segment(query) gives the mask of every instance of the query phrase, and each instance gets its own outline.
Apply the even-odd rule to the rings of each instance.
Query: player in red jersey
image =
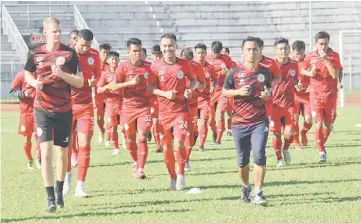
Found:
[[[233,102],[233,98],[228,98],[227,113],[228,118],[227,121],[227,134],[228,136],[232,136],[231,128],[232,126],[232,115],[233,107],[232,109]],[[229,56],[230,52],[230,51],[228,47],[223,47],[221,53],[223,55]],[[235,66],[237,65],[235,61],[232,61],[233,65],[233,67],[237,67]]]
[[[119,60],[119,53],[113,51],[109,52],[107,61],[109,65],[109,69],[103,72],[99,81],[97,84],[98,89],[97,90],[98,93],[101,93],[106,95],[105,103],[107,104],[106,109],[107,120],[107,124],[110,130],[110,138],[114,146],[113,155],[116,155],[120,153],[119,146],[118,134],[117,130],[117,126],[120,125],[121,131],[123,130],[122,123],[122,108],[123,94],[123,90],[119,90],[115,91],[110,89],[110,82],[120,82],[116,78],[116,70],[118,66]]]
[[[272,74],[273,79],[272,82],[272,86],[273,86],[281,82],[281,72],[279,66],[278,66],[276,61],[273,59],[263,55],[264,43],[264,41],[260,38],[256,38],[258,42],[258,44],[260,48],[260,55],[259,64],[263,66],[269,68]],[[273,104],[272,101],[272,96],[271,96],[266,99],[266,107],[268,116],[271,121]]]
[[[68,46],[73,49],[74,49],[74,47],[78,39],[79,31],[80,30],[74,29],[76,30],[72,30],[69,34]]]
[[[154,95],[151,95],[150,98],[150,108],[152,119],[152,134],[153,134],[156,145],[156,153],[162,153],[163,151],[163,149],[160,141],[158,116],[159,114],[159,108],[158,97]],[[152,53],[153,59],[154,61],[158,60],[162,58],[162,53],[159,45],[155,45],[152,49]]]
[[[208,63],[210,63],[215,69],[218,75],[218,83],[216,88],[211,96],[211,109],[209,123],[213,132],[213,139],[215,144],[219,147],[221,144],[221,140],[223,133],[225,130],[225,114],[227,110],[228,102],[228,98],[221,96],[224,80],[227,72],[233,67],[233,63],[230,57],[221,54],[222,47],[222,43],[218,41],[212,42],[212,50],[211,54],[207,55],[206,59]],[[216,117],[216,109],[219,113],[217,127],[216,126],[215,115]]]
[[[277,167],[283,167],[285,162],[287,164],[291,164],[291,157],[288,150],[290,145],[293,141],[295,120],[294,103],[294,90],[296,85],[298,85],[298,63],[289,59],[290,49],[288,40],[284,38],[280,38],[276,40],[274,45],[276,50],[276,59],[278,66],[281,71],[282,80],[279,84],[272,86],[273,103],[272,114],[270,124],[270,129],[273,133],[273,138],[272,142],[277,158]],[[284,117],[285,121],[284,143],[282,146],[281,131],[281,118]],[[284,157],[284,162],[282,157],[282,152]]]
[[[159,120],[161,145],[163,145],[164,153],[164,160],[171,178],[170,190],[182,190],[185,186],[185,180],[184,171],[186,159],[186,152],[184,144],[186,138],[188,118],[186,100],[192,97],[192,91],[196,86],[196,80],[194,76],[192,76],[192,71],[189,62],[185,60],[176,57],[176,35],[168,33],[162,36],[161,41],[161,49],[163,53],[163,58],[152,63],[151,69],[157,78],[156,81],[152,82],[148,81],[150,85],[150,91],[153,94],[158,96],[159,104]],[[177,174],[175,168],[175,159],[173,151],[173,146],[175,147],[178,166]],[[191,79],[190,89],[186,89],[186,78]],[[173,141],[172,133],[174,137]]]
[[[259,54],[259,49],[256,38],[249,37],[243,41],[242,46],[244,61],[234,69],[231,69],[227,74],[222,93],[223,96],[234,98],[234,110],[232,120],[232,134],[234,139],[239,169],[238,170],[242,185],[241,188],[241,197],[240,201],[244,203],[249,203],[251,194],[251,185],[249,184],[250,160],[250,153],[252,149],[254,167],[254,177],[255,191],[253,203],[262,205],[266,203],[262,190],[263,185],[266,172],[266,147],[268,135],[268,124],[269,122],[265,106],[265,99],[270,96],[270,91],[272,76],[269,69],[258,64]]]
[[[203,68],[201,64],[193,60],[193,52],[191,48],[186,48],[181,51],[181,57],[184,59],[189,61],[192,69],[193,75],[197,80],[198,86],[192,93],[192,98],[187,99],[188,121],[188,128],[187,135],[185,143],[186,153],[186,160],[185,171],[190,171],[191,169],[190,161],[190,157],[192,149],[196,142],[199,134],[197,122],[198,118],[198,93],[205,88],[205,74]],[[187,79],[187,88],[190,88],[190,81],[191,80]]]
[[[105,130],[104,125],[105,105],[106,96],[107,95],[96,92],[98,93],[95,96],[95,101],[97,113],[97,124],[99,128],[100,132],[99,136],[98,137],[98,141],[100,144],[104,142],[104,134],[106,130],[107,133],[107,139],[105,143],[105,146],[109,146],[111,145],[110,138],[109,128],[107,124],[106,123],[106,128]],[[107,62],[108,55],[111,49],[111,47],[108,43],[104,43],[99,46],[99,50],[101,63],[101,67],[103,72],[108,70],[109,69],[109,65]]]
[[[83,80],[82,73],[78,72],[80,68],[76,52],[69,47],[60,43],[61,31],[59,21],[55,18],[49,17],[43,21],[43,32],[46,38],[46,44],[41,45],[30,51],[29,55],[25,68],[25,78],[26,82],[37,90],[34,102],[34,116],[36,125],[36,129],[40,144],[42,160],[42,170],[43,180],[48,196],[48,212],[54,212],[59,207],[64,207],[64,201],[62,192],[67,166],[67,156],[72,117],[71,86],[78,88],[83,87]],[[57,156],[57,169],[56,196],[55,195],[52,165],[53,143],[56,150]],[[33,77],[35,72],[38,78]]]
[[[301,114],[304,119],[304,123],[301,132],[302,145],[307,147],[308,141],[307,136],[307,132],[311,129],[312,125],[312,121],[311,110],[309,100],[309,90],[310,78],[307,76],[301,74],[302,65],[305,57],[305,42],[298,40],[292,44],[293,56],[293,60],[298,61],[299,75],[299,82],[300,84],[295,87],[299,88],[295,93],[295,109],[296,121],[294,131],[294,143],[296,149],[303,149],[299,140],[299,115]]]
[[[23,70],[16,74],[15,78],[12,83],[11,87],[10,94],[20,100],[20,115],[19,128],[18,133],[24,137],[24,151],[28,161],[28,169],[33,169],[33,158],[31,152],[32,145],[31,138],[33,134],[34,136],[37,147],[37,157],[36,164],[38,169],[42,168],[41,167],[41,153],[38,141],[38,137],[34,132],[35,127],[34,122],[33,110],[35,94],[35,89],[26,83],[24,75],[25,71]]]
[[[122,110],[127,112],[123,112],[123,122],[126,138],[127,147],[132,159],[133,175],[138,179],[145,179],[144,169],[148,153],[147,137],[150,131],[152,123],[149,103],[150,97],[148,90],[148,81],[153,83],[156,79],[150,68],[152,64],[142,59],[142,48],[141,41],[136,38],[130,38],[127,43],[128,53],[131,59],[119,65],[116,71],[116,84],[111,83],[110,89],[114,91],[122,89],[124,90],[123,106]],[[137,135],[138,137],[138,144],[137,141]]]
[[[204,152],[204,145],[207,137],[208,131],[208,122],[210,110],[210,97],[214,90],[217,85],[218,80],[218,76],[213,66],[206,61],[206,49],[207,51],[206,45],[202,44],[197,44],[195,47],[195,61],[201,64],[203,68],[205,75],[205,85],[206,83],[205,89],[198,91],[198,112],[200,120],[201,120],[199,134],[200,132],[200,140],[199,147],[200,151]]]
[[[71,88],[73,118],[72,122],[71,137],[68,155],[68,167],[63,190],[63,194],[69,194],[70,192],[72,178],[71,163],[71,154],[76,154],[78,166],[77,171],[77,183],[75,192],[75,196],[87,198],[88,196],[84,189],[84,183],[87,173],[90,161],[91,141],[94,128],[94,113],[92,101],[92,87],[96,86],[96,81],[101,75],[101,63],[99,53],[96,49],[90,48],[93,40],[93,33],[88,29],[84,29],[79,32],[78,40],[74,48],[77,53],[79,63],[82,69],[84,83],[82,88]]]
[[[321,31],[315,35],[316,51],[309,53],[305,58],[302,71],[303,74],[311,77],[310,84],[310,104],[315,127],[315,138],[316,146],[319,152],[320,157],[319,162],[326,162],[327,156],[325,148],[325,144],[331,132],[331,128],[336,116],[336,111],[338,91],[337,87],[338,83],[337,79],[339,71],[343,70],[338,53],[328,50],[330,36],[327,32]]]

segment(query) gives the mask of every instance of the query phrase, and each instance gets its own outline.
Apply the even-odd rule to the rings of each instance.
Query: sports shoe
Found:
[[[199,149],[200,152],[205,152],[204,146],[201,146]]]
[[[295,149],[298,150],[302,150],[302,148],[301,144],[298,143],[297,145],[295,142]]]
[[[250,196],[252,189],[250,185],[245,185],[241,186],[241,195],[240,202],[245,203],[250,203],[251,201]]]
[[[49,199],[48,197],[48,203],[47,212],[55,212],[57,210],[56,203],[54,199]]]
[[[118,148],[116,148],[114,149],[112,154],[115,155],[121,154],[120,153],[120,149]]]
[[[283,154],[284,160],[287,165],[291,164],[291,158],[290,154],[288,150],[283,149]]]
[[[217,135],[217,133],[213,133],[213,142],[216,143]]]
[[[27,166],[28,169],[34,169],[33,164],[33,160],[29,160]]]
[[[308,141],[306,132],[302,131],[301,132],[301,138],[302,144],[303,146],[307,146],[308,145]]]
[[[217,148],[220,148],[221,146],[221,142],[217,141],[215,144]]]
[[[178,182],[174,179],[171,179],[170,186],[169,187],[169,191],[173,191],[176,190],[176,182]]]
[[[284,163],[283,159],[278,159],[277,162],[277,167],[279,168],[284,167]]]
[[[323,163],[327,162],[327,156],[326,152],[321,154],[320,153],[319,163]]]
[[[133,162],[132,167],[132,172],[135,177],[136,175],[137,170],[138,172],[138,163],[137,162]]]
[[[58,208],[62,208],[64,207],[64,203],[63,194],[61,193],[57,193],[56,196],[56,204]]]
[[[266,205],[266,200],[264,196],[262,191],[260,192],[259,193],[254,195],[253,203],[257,205]]]
[[[138,169],[135,173],[135,177],[138,179],[145,179],[146,177],[144,173],[144,170],[142,169]]]
[[[63,192],[63,194],[70,194],[71,188],[72,176],[72,172],[67,172],[64,179]]]
[[[149,132],[147,138],[147,139],[149,143],[152,139],[152,135],[151,132]]]
[[[184,169],[186,172],[191,171],[191,167],[189,159],[185,164],[185,169]]]
[[[177,190],[179,191],[184,189],[185,187],[185,182],[186,184],[185,180],[185,176],[180,174],[177,174],[176,187]]]
[[[73,167],[77,166],[78,158],[78,154],[73,152],[72,151],[71,160],[71,166]]]
[[[41,159],[37,159],[36,162],[36,167],[37,169],[41,169]]]
[[[98,143],[100,144],[104,143],[104,134],[100,133],[98,136]]]
[[[113,143],[112,141],[105,141],[105,147],[110,147],[114,144]]]
[[[233,132],[229,131],[227,132],[227,136],[232,137],[232,133]]]
[[[161,147],[157,149],[156,152],[157,153],[163,153],[163,148]]]
[[[80,181],[78,181],[77,184],[75,194],[76,197],[87,198],[88,196],[89,195],[85,192],[84,187],[84,182]]]

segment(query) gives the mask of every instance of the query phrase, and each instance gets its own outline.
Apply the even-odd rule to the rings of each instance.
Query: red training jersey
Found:
[[[34,102],[35,94],[36,96],[36,91],[33,87],[33,91],[28,97],[24,97],[21,101],[20,99],[20,113],[23,114],[29,113],[33,113]],[[12,83],[11,86],[12,89],[17,89],[22,91],[23,92],[28,89],[31,89],[32,87],[28,84],[25,81],[25,72],[26,71],[22,70],[16,74],[15,78]]]
[[[224,81],[226,76],[226,72],[225,74],[222,72],[224,68],[229,70],[234,67],[232,59],[228,56],[224,55],[222,55],[218,58],[213,58],[212,55],[208,54],[206,58],[206,61],[213,66],[218,76],[218,83],[215,89],[214,93],[221,92],[223,88]]]
[[[268,119],[265,104],[265,100],[260,97],[261,93],[266,85],[268,88],[271,84],[272,79],[272,75],[269,69],[260,65],[255,69],[250,70],[245,68],[243,64],[239,64],[237,67],[229,72],[224,83],[224,89],[227,90],[239,89],[245,85],[251,85],[251,96],[238,96],[234,97],[233,111],[232,118],[232,124],[240,126],[249,125],[253,125]]]
[[[195,76],[198,83],[199,82],[204,82],[205,80],[205,74],[203,68],[201,64],[195,61],[190,61],[191,69],[192,67],[193,76]],[[197,105],[198,101],[198,92],[196,88],[193,92],[192,90],[192,98],[186,100],[189,105]],[[186,87],[189,88],[190,88],[190,80],[188,79],[186,79]]]
[[[333,79],[330,74],[327,67],[326,68],[325,61],[321,58],[320,58],[317,52],[311,52],[306,56],[304,60],[303,67],[305,70],[312,69],[314,66],[316,70],[316,76],[311,78],[310,79],[310,86],[311,88],[310,93],[310,97],[314,97],[320,99],[337,99],[338,88],[337,87],[337,78]],[[340,71],[343,70],[338,53],[331,51],[327,51],[327,55],[332,64],[334,68]]]
[[[298,66],[297,62],[290,59],[289,60],[287,64],[280,64],[277,60],[277,64],[281,72],[282,81],[278,84],[274,86],[272,86],[273,104],[283,108],[288,108],[294,106],[294,87],[298,82]]]
[[[295,89],[295,101],[309,101],[309,93],[308,89],[310,84],[310,77],[304,75],[303,76],[301,72],[303,65],[304,61],[297,61],[298,65],[298,78],[299,82],[302,86],[302,87],[301,91],[296,91]]]
[[[198,91],[198,103],[202,103],[205,101],[209,102],[210,98],[210,93],[211,83],[211,79],[212,81],[218,78],[218,76],[213,66],[207,62],[206,61],[205,66],[202,66],[202,68],[205,74],[205,82],[206,86],[204,90]],[[212,84],[213,86],[213,83]]]
[[[92,48],[87,52],[89,53],[82,55],[78,55],[79,64],[82,69],[83,77],[83,83],[84,83],[82,88],[77,88],[73,87],[71,88],[72,104],[91,104],[92,102],[92,89],[89,85],[88,80],[92,79],[93,76],[95,80],[99,80],[101,76],[101,65],[99,53],[98,51]]]
[[[102,93],[105,97],[106,98],[105,101],[106,104],[121,104],[123,99],[123,89],[121,89],[117,91],[115,91],[107,89]],[[103,87],[110,83],[110,82],[119,83],[120,83],[121,80],[117,78],[116,71],[112,72],[109,67],[109,69],[107,70],[102,72],[101,78],[97,84],[97,87]]]
[[[35,73],[43,84],[43,89],[37,92],[34,103],[34,107],[50,112],[67,112],[72,109],[71,96],[71,87],[66,81],[55,75],[52,72],[51,66],[56,64],[57,59],[58,59],[65,63],[61,67],[64,72],[72,74],[76,74],[80,69],[80,68],[76,52],[72,49],[64,44],[60,44],[58,48],[53,52],[47,52],[45,43],[29,51],[29,57],[24,69],[30,72]]]
[[[158,89],[165,91],[169,91],[173,90],[177,91],[175,100],[170,100],[164,97],[158,97],[159,107],[159,114],[170,114],[168,113],[176,114],[180,112],[186,112],[187,110],[186,100],[184,94],[186,87],[186,79],[194,79],[189,61],[176,57],[176,64],[169,64],[165,63],[163,59],[158,60],[153,62],[151,66],[152,71],[156,77],[155,81],[148,80],[148,83],[152,85],[158,86]]]

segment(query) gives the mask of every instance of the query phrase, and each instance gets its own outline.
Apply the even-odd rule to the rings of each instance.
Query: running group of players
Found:
[[[132,37],[127,43],[129,60],[119,63],[119,53],[112,51],[108,44],[102,44],[99,50],[91,48],[94,33],[87,29],[71,31],[68,47],[60,43],[60,22],[55,18],[49,18],[44,21],[44,32],[47,42],[31,50],[24,70],[18,73],[12,85],[11,93],[20,99],[20,118],[19,133],[25,137],[24,148],[29,168],[33,168],[33,159],[31,155],[31,136],[35,136],[38,145],[37,167],[42,169],[44,183],[48,196],[48,212],[64,206],[63,194],[69,194],[72,176],[72,164],[77,166],[77,184],[74,196],[88,197],[83,187],[90,161],[91,141],[94,129],[94,107],[98,126],[100,130],[99,142],[103,144],[106,133],[106,144],[114,146],[114,155],[119,154],[118,125],[125,145],[132,160],[132,174],[139,179],[146,178],[144,170],[148,153],[148,139],[152,130],[158,152],[162,152],[171,179],[169,190],[183,190],[185,186],[185,171],[191,170],[190,161],[191,152],[199,136],[199,150],[204,151],[209,126],[212,132],[215,145],[220,147],[223,134],[226,130],[225,114],[228,113],[228,134],[234,137],[242,186],[241,201],[250,203],[249,166],[251,150],[255,167],[255,188],[254,203],[263,205],[265,201],[262,191],[266,162],[265,151],[269,129],[273,134],[272,144],[276,154],[278,168],[291,163],[289,148],[293,141],[297,150],[308,144],[307,133],[315,122],[315,143],[322,163],[327,160],[325,145],[335,119],[339,75],[342,70],[338,54],[328,47],[330,36],[325,32],[320,32],[315,36],[316,50],[305,55],[305,42],[295,41],[292,45],[293,56],[289,55],[291,47],[287,39],[281,37],[274,42],[276,58],[272,59],[261,54],[265,43],[260,38],[248,37],[242,43],[243,62],[235,63],[228,55],[230,50],[217,41],[213,42],[210,51],[203,43],[182,50],[180,57],[176,57],[176,35],[164,34],[159,45],[153,47],[154,62],[146,62],[146,50],[142,48],[141,40]],[[52,169],[52,143],[57,149],[57,178],[55,191]],[[298,126],[299,113],[303,115],[304,122],[301,132]]]

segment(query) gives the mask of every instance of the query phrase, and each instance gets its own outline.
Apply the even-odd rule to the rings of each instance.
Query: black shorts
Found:
[[[269,129],[269,125],[268,120],[265,121],[261,122],[251,126],[232,126],[232,135],[234,139],[235,143],[235,147],[237,154],[238,167],[242,168],[246,166],[250,163],[250,155],[251,149],[253,156],[253,162],[260,166],[266,166],[266,146],[268,137]]]
[[[36,132],[39,139],[39,143],[51,141],[54,141],[54,145],[64,147],[68,147],[69,143],[69,138],[71,129],[72,121],[72,110],[62,113],[57,113],[49,112],[36,108],[34,110],[34,117],[36,128]]]

